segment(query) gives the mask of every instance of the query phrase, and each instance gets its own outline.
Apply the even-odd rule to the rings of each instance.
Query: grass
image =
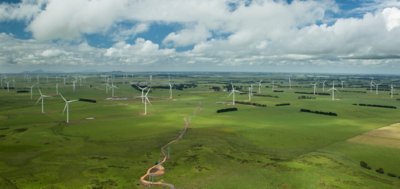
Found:
[[[139,177],[160,158],[160,147],[176,137],[183,126],[183,118],[190,115],[192,119],[189,131],[182,140],[171,147],[171,157],[165,165],[167,173],[161,179],[180,188],[399,188],[400,179],[390,177],[359,167],[359,161],[365,161],[374,168],[381,167],[390,172],[400,175],[400,168],[397,164],[400,157],[400,149],[347,142],[348,139],[371,130],[399,122],[399,110],[353,106],[352,103],[364,103],[400,106],[400,101],[390,99],[388,95],[377,95],[369,93],[337,93],[338,101],[332,102],[329,96],[317,96],[315,100],[299,100],[293,91],[304,91],[311,92],[312,88],[297,88],[290,90],[283,88],[284,93],[274,93],[268,88],[262,87],[263,94],[278,95],[279,99],[254,96],[252,101],[268,105],[264,108],[245,105],[236,105],[240,111],[217,114],[216,109],[231,107],[231,101],[226,92],[211,92],[209,87],[221,79],[202,76],[197,78],[181,77],[177,82],[199,82],[198,87],[180,91],[174,90],[174,100],[168,100],[168,90],[154,89],[149,94],[152,105],[148,106],[149,115],[143,116],[143,105],[137,97],[140,93],[129,86],[120,84],[115,94],[121,97],[128,97],[128,101],[114,101],[106,100],[107,95],[98,78],[87,79],[95,88],[81,87],[73,94],[71,86],[60,86],[60,90],[67,99],[88,98],[95,99],[99,102],[95,104],[79,102],[70,104],[70,116],[71,124],[67,125],[62,111],[64,104],[60,97],[45,99],[45,114],[40,114],[40,105],[31,100],[29,94],[18,94],[0,89],[0,188],[142,188],[139,183]],[[299,112],[300,108],[336,112],[339,117],[333,117]],[[53,83],[42,84],[43,94],[54,94]],[[242,80],[245,87],[246,76],[230,76],[224,79]],[[237,95],[237,100],[246,101],[248,95]],[[276,107],[277,103],[290,103],[290,106]],[[158,83],[165,83],[165,78],[159,78]],[[356,87],[348,90],[362,90]]]

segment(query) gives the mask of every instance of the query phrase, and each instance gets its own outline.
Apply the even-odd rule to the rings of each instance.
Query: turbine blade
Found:
[[[42,98],[42,96],[40,96],[36,102],[35,104],[38,104]]]
[[[65,105],[62,113],[64,114],[66,109],[67,109],[68,103],[67,101]]]
[[[65,102],[67,101],[63,96],[61,93],[59,93],[62,98]]]

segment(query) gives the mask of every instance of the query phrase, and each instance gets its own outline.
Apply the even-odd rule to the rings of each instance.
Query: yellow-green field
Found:
[[[148,74],[139,74],[127,79],[116,77],[113,82],[119,87],[114,94],[119,97],[127,97],[129,100],[106,100],[112,93],[106,94],[103,78],[92,75],[73,93],[71,83],[72,77],[68,78],[67,86],[59,79],[59,90],[68,99],[88,98],[96,99],[97,103],[74,102],[70,104],[70,124],[65,124],[66,116],[62,114],[64,102],[55,92],[56,79],[50,79],[49,84],[42,78],[40,86],[43,93],[54,97],[45,99],[45,114],[41,114],[41,105],[35,103],[38,97],[38,89],[34,89],[34,99],[30,100],[30,93],[15,93],[18,89],[25,88],[33,84],[25,81],[22,76],[14,76],[17,88],[9,91],[0,89],[0,188],[145,188],[140,185],[139,178],[160,159],[160,148],[178,135],[184,124],[183,117],[191,117],[191,124],[185,136],[171,147],[171,156],[165,164],[166,175],[155,179],[174,184],[176,188],[305,188],[400,188],[400,148],[392,145],[382,145],[371,142],[356,142],[354,138],[361,137],[373,130],[400,122],[400,113],[398,109],[357,106],[353,105],[359,103],[400,106],[399,95],[391,99],[388,91],[381,91],[378,96],[360,85],[368,86],[369,78],[346,79],[347,86],[342,93],[338,84],[337,100],[332,101],[331,96],[315,95],[316,99],[297,99],[303,95],[294,92],[312,92],[312,78],[301,75],[292,77],[293,89],[288,89],[285,75],[222,74],[221,78],[213,74],[201,74],[195,77],[189,74],[171,75],[175,83],[195,83],[196,87],[173,91],[174,99],[170,101],[168,89],[153,88],[149,94],[148,116],[143,115],[144,105],[139,97],[142,93],[123,81],[127,80],[136,82],[148,80]],[[268,105],[261,107],[237,104],[233,106],[227,91],[212,91],[211,86],[227,86],[231,81],[244,92],[252,81],[264,80],[261,91],[265,95],[274,95],[280,98],[253,96],[252,102]],[[168,85],[168,76],[153,74],[153,86]],[[299,112],[301,108],[337,113],[338,117]],[[215,110],[237,106],[238,111],[217,114]],[[319,80],[327,80],[326,89],[330,88],[331,80],[339,83],[339,75]],[[276,80],[277,89],[284,92],[272,92],[270,85],[271,80]],[[247,101],[247,94],[236,94],[236,101]],[[373,168],[369,170],[360,166],[360,161],[365,161]],[[390,132],[392,140],[398,143],[400,136]],[[383,77],[380,82],[391,83],[390,78]],[[376,173],[377,168],[384,168],[385,174]],[[290,106],[274,106],[280,103],[290,103]],[[259,89],[255,83],[254,93]],[[397,177],[387,176],[390,172]],[[322,92],[320,86],[317,91]]]

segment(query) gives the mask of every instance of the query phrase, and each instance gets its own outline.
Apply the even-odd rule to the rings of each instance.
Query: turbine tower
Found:
[[[341,89],[345,88],[344,87],[344,81],[341,81]]]
[[[58,83],[57,82],[55,87],[56,91],[57,96],[59,93],[58,87]]]
[[[390,87],[391,89],[390,94],[391,98],[393,98],[394,88],[392,83]]]
[[[248,100],[250,103],[252,94],[250,93],[252,93],[251,88],[252,87],[248,87]]]
[[[173,98],[172,93],[172,85],[170,81],[169,82],[169,94],[170,94],[169,98],[172,99]]]
[[[141,87],[137,85],[136,85],[141,91],[141,96],[140,96],[143,104],[145,100],[144,90],[148,89],[146,88],[148,87]]]
[[[314,86],[313,87],[313,95],[316,95],[316,88],[318,83],[315,83],[310,85]]]
[[[232,90],[231,88],[231,92],[228,96],[228,97],[232,95],[233,96],[232,101],[232,105],[235,105],[235,94],[236,92],[240,93],[240,91],[236,90],[231,82]]]
[[[79,100],[66,100],[60,92],[60,95],[64,101],[65,102],[65,106],[63,111],[63,115],[64,114],[66,110],[67,113],[66,123],[69,123],[69,103],[75,102]]]
[[[33,89],[36,84],[33,84],[30,88],[30,95],[32,101],[33,98]]]
[[[114,89],[117,88],[119,88],[113,84],[113,81],[110,87],[112,91],[112,97],[114,97]]]
[[[144,109],[145,107],[144,111],[144,115],[147,115],[147,103],[151,104],[151,103],[148,98],[148,94],[151,88],[149,88],[144,96],[144,106],[145,104]]]
[[[43,95],[40,89],[38,89],[40,94],[40,96],[37,101],[36,104],[40,102],[38,101],[41,101],[41,113],[45,113],[44,110],[44,98],[50,97],[51,96]]]
[[[292,89],[291,79],[289,75],[289,89]]]
[[[332,101],[336,100],[335,99],[335,91],[337,91],[337,89],[335,87],[335,83],[333,80],[332,88],[327,91],[332,91]]]
[[[258,83],[258,94],[261,94],[261,88],[262,84],[261,86],[262,81],[261,79]]]
[[[372,93],[372,88],[374,87],[374,83],[372,79],[370,82],[370,93]]]

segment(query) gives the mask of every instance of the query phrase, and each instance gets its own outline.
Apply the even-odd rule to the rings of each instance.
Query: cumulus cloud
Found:
[[[321,65],[323,61],[368,64],[366,60],[370,60],[380,64],[397,62],[400,52],[398,48],[400,41],[400,9],[396,7],[393,1],[386,1],[378,6],[377,1],[367,6],[361,16],[353,17],[333,18],[329,17],[330,13],[340,12],[338,5],[333,0],[317,1],[304,1],[296,0],[290,3],[286,1],[259,0],[255,1],[235,0],[205,0],[201,1],[191,0],[148,0],[144,1],[114,0],[50,0],[39,6],[39,0],[32,4],[43,8],[22,15],[30,16],[11,16],[10,18],[30,18],[28,29],[37,41],[24,42],[16,40],[18,44],[26,43],[36,48],[40,46],[40,50],[22,48],[28,53],[21,55],[34,62],[42,58],[54,59],[60,57],[77,62],[120,62],[126,64],[155,64],[163,62],[177,62],[195,64],[228,65],[288,64],[288,62],[316,64]],[[94,48],[84,42],[74,49],[71,45],[60,46],[42,41],[50,40],[85,41],[84,34],[95,34],[100,33],[105,36],[110,35],[115,44],[108,48]],[[148,32],[153,24],[169,26],[177,23],[180,28],[171,32],[159,43],[152,41],[151,37],[146,38],[139,34]],[[23,1],[20,5],[3,5],[9,8],[0,9],[0,20],[5,11],[11,12],[27,2]],[[194,47],[184,52],[177,52],[174,48],[185,47]],[[130,27],[117,28],[126,23],[131,23]],[[15,45],[17,49],[22,47]]]
[[[0,5],[0,21],[19,20],[25,20],[29,21],[30,20],[34,17],[41,12],[42,8],[47,2],[47,0],[33,0],[35,1],[29,0],[22,0],[22,2],[18,4],[2,3]]]

